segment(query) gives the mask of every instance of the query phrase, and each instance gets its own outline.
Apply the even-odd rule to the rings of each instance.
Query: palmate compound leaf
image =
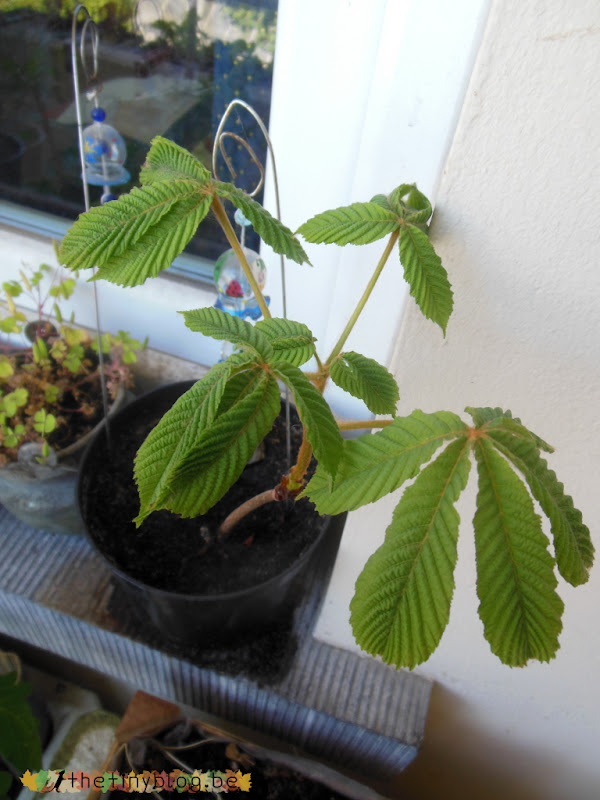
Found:
[[[499,408],[484,407],[482,408],[466,407],[465,411],[471,415],[476,427],[481,428],[485,427],[486,431],[501,425],[503,430],[512,430],[515,435],[521,438],[526,438],[536,444],[540,449],[550,453],[554,452],[554,448],[534,433],[524,426],[519,418],[513,418],[512,411]]]
[[[385,208],[378,202],[369,202],[365,203],[355,203],[351,205],[324,212],[315,216],[302,225],[297,231],[310,243],[334,243],[342,246],[348,244],[360,245],[375,242],[398,228],[398,219],[396,214]]]
[[[492,442],[481,436],[476,441],[474,448],[478,466],[479,488],[474,522],[477,565],[477,590],[480,601],[479,614],[484,626],[484,634],[492,650],[504,664],[523,667],[531,658],[546,662],[553,658],[559,646],[558,636],[562,628],[561,618],[563,605],[555,590],[557,582],[553,571],[554,561],[547,549],[548,542],[542,530],[540,518],[535,514],[531,499],[524,485],[502,456],[497,453]]]
[[[291,390],[299,416],[320,467],[329,477],[335,476],[342,453],[343,441],[337,424],[327,403],[319,392],[308,379],[297,367],[282,361],[273,364],[273,373],[283,381]]]
[[[71,269],[83,269],[99,267],[94,279],[104,279],[122,286],[140,285],[149,277],[155,277],[162,270],[168,268],[185,247],[210,209],[211,197],[198,189],[198,184],[192,181],[180,180],[134,188],[130,193],[81,215],[68,232],[62,243],[59,254],[63,263]]]
[[[280,410],[280,395],[277,381],[269,372],[258,366],[251,372],[251,377],[240,397],[213,421],[209,428],[205,428],[195,446],[179,464],[164,507],[184,517],[193,517],[206,512],[220,499],[239,477],[256,448],[272,427],[275,419]]]
[[[399,242],[400,259],[404,269],[404,276],[410,287],[410,293],[426,318],[430,319],[440,326],[445,335],[447,323],[453,308],[453,295],[447,274],[427,235],[413,224],[405,224],[401,226]]]
[[[283,360],[297,367],[307,362],[315,354],[314,338],[307,326],[302,323],[280,318],[258,320],[255,326],[269,341],[273,350],[273,354],[270,359],[273,363]]]
[[[291,231],[258,203],[251,198],[243,191],[228,183],[223,183],[215,181],[213,185],[214,190],[218,196],[227,199],[237,207],[251,223],[255,231],[276,253],[284,255],[299,264],[310,263],[308,258],[302,246]]]
[[[218,340],[224,340],[247,349],[249,348],[267,362],[273,355],[273,349],[268,337],[263,334],[259,328],[245,320],[212,307],[208,307],[194,310],[180,312],[184,317],[186,326],[192,330]]]
[[[594,549],[588,528],[583,522],[581,513],[574,505],[572,498],[565,494],[563,485],[541,456],[539,451],[553,452],[553,448],[542,439],[524,426],[518,418],[513,418],[511,412],[496,408],[467,408],[477,426],[484,430],[489,440],[520,472],[525,478],[533,495],[550,521],[559,572],[565,580],[575,586],[587,582],[594,555]]]
[[[506,429],[499,425],[487,431],[490,442],[516,467],[525,478],[533,495],[550,521],[557,563],[560,573],[565,580],[574,586],[587,582],[594,557],[594,549],[588,528],[583,522],[581,513],[574,505],[572,498],[564,492],[564,486],[558,480],[556,475],[541,456],[535,442],[522,435],[516,435],[514,428],[510,423]]]
[[[332,379],[338,386],[364,402],[370,411],[376,414],[389,414],[394,415],[399,398],[399,391],[396,381],[387,369],[374,360],[352,351],[341,353],[331,366],[330,374]]]
[[[351,603],[351,623],[357,643],[371,655],[380,655],[387,663],[410,668],[425,661],[435,650],[447,625],[454,586],[454,570],[456,562],[459,516],[453,505],[467,483],[470,467],[468,438],[463,436],[447,446],[439,456],[421,472],[413,484],[407,488],[395,511],[383,545],[371,556],[356,583],[356,591]]]
[[[211,174],[191,153],[173,142],[161,136],[152,139],[151,146],[143,166],[140,172],[140,183],[143,185],[175,179],[192,179],[203,185],[208,185],[211,180]]]
[[[366,434],[356,439],[343,441],[343,458],[332,486],[330,476],[319,466],[304,492],[322,514],[335,514],[354,509],[375,501],[395,490],[418,473],[422,464],[428,461],[444,441],[464,435],[467,428],[460,418],[450,412],[425,413],[417,410],[407,417],[398,417],[388,426],[374,434]]]
[[[217,414],[230,376],[235,369],[241,369],[252,361],[250,356],[236,355],[212,367],[207,374],[178,399],[149,434],[136,455],[134,473],[140,499],[140,512],[135,521],[138,527],[152,511],[163,506],[178,466],[190,450],[194,448],[204,429],[211,425]]]

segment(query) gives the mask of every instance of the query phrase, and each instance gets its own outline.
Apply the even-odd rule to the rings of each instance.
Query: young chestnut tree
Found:
[[[128,287],[140,284],[169,267],[209,212],[213,212],[239,258],[265,318],[254,325],[210,307],[182,312],[189,329],[233,343],[238,351],[212,369],[173,405],[142,445],[136,457],[135,473],[140,499],[139,525],[153,510],[166,508],[188,518],[208,511],[237,479],[257,445],[269,431],[280,408],[278,380],[289,388],[303,425],[303,440],[296,461],[277,487],[268,487],[222,524],[221,533],[262,504],[287,497],[307,496],[324,515],[341,513],[376,501],[415,477],[397,506],[383,544],[365,565],[351,604],[351,624],[360,647],[394,665],[412,667],[426,660],[435,649],[448,622],[453,590],[459,520],[454,504],[467,483],[474,456],[479,487],[474,521],[480,615],[491,650],[506,664],[520,667],[532,659],[549,661],[557,652],[563,606],[556,589],[555,567],[572,586],[586,582],[594,554],[589,532],[573,503],[540,453],[553,449],[502,408],[467,408],[469,422],[448,411],[395,416],[399,388],[388,370],[366,356],[343,348],[389,257],[396,251],[411,293],[424,315],[445,330],[452,310],[452,291],[445,271],[426,234],[432,206],[413,184],[403,184],[386,196],[317,214],[297,231],[308,242],[359,245],[386,239],[385,248],[358,304],[329,356],[318,357],[311,332],[303,322],[272,318],[229,221],[223,202],[239,207],[266,244],[299,264],[309,261],[297,237],[234,185],[217,181],[191,154],[160,136],[154,140],[140,175],[141,186],[123,197],[81,216],[64,239],[60,257],[72,269],[98,268],[95,277]],[[364,402],[372,413],[390,418],[363,425],[382,429],[343,441],[338,424],[322,394],[329,379]],[[532,495],[550,521],[554,550],[552,555]],[[313,454],[319,465],[305,486],[306,471]],[[307,374],[299,368],[314,357],[318,370]]]

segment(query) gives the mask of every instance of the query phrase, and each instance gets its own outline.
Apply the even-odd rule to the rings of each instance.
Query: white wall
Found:
[[[597,210],[600,204],[600,10],[595,0],[522,3],[515,0],[495,0],[440,188],[432,234],[455,288],[455,308],[446,339],[408,305],[391,364],[401,386],[400,413],[443,408],[459,412],[467,405],[500,405],[510,409],[558,450],[550,462],[583,513],[598,551],[600,506],[600,239]],[[503,667],[489,651],[476,610],[474,551],[471,528],[475,491],[461,498],[462,519],[457,583],[450,623],[438,651],[418,671],[437,680],[458,698],[484,735],[471,748],[489,746],[490,736],[503,745],[515,745],[531,756],[546,758],[547,768],[533,775],[541,797],[585,798],[600,797],[600,638],[597,619],[600,606],[600,567],[594,569],[588,585],[574,589],[561,582],[560,591],[566,604],[559,656],[548,665],[533,664],[522,670]],[[344,545],[318,634],[350,645],[347,604],[364,555],[377,547],[372,531],[387,526],[394,504],[386,501],[351,515]],[[509,772],[513,765],[506,759],[502,767]]]
[[[392,191],[398,184],[416,182],[427,196],[435,196],[487,13],[489,0],[462,0],[451,4],[441,0],[303,0],[280,0],[270,130],[277,158],[283,219],[293,230],[316,213]],[[306,322],[316,336],[319,355],[327,357],[364,289],[384,248],[383,242],[367,246],[339,248],[331,245],[305,245],[314,269],[289,263],[287,270],[288,317]],[[401,269],[394,253],[346,347],[388,363],[407,293]],[[333,386],[329,398],[342,416],[359,416],[365,407]],[[270,270],[268,286],[275,314],[281,314],[279,265],[267,255]],[[274,210],[272,175],[268,176],[265,206]]]

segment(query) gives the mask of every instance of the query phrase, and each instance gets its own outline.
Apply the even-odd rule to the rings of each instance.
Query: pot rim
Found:
[[[122,568],[114,564],[98,545],[89,531],[83,508],[82,498],[83,494],[83,476],[85,468],[96,439],[102,434],[99,430],[97,436],[89,443],[80,465],[77,486],[77,501],[85,532],[86,537],[94,549],[113,572],[128,583],[144,591],[149,591],[154,594],[171,598],[180,598],[189,601],[197,601],[214,602],[219,600],[240,598],[248,594],[268,589],[269,585],[282,581],[290,573],[297,571],[307,562],[327,534],[330,524],[331,517],[327,515],[318,515],[322,521],[322,528],[304,552],[299,555],[286,569],[259,583],[237,590],[215,594],[194,594],[165,589],[153,586],[124,572]],[[186,386],[190,387],[197,381],[193,380],[187,380],[164,384],[141,395],[123,409],[123,412],[133,413],[135,407],[161,391],[168,389],[172,391],[178,386]]]
[[[103,429],[106,424],[120,409],[123,406],[126,395],[126,390],[124,384],[119,384],[115,398],[109,407],[106,415],[89,431],[74,442],[66,447],[56,452],[57,460],[73,454],[84,448],[92,438]]]

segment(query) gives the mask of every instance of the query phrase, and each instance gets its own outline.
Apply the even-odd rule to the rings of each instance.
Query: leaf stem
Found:
[[[365,290],[339,339],[327,360],[326,365],[330,366],[332,362],[340,353],[373,290],[380,275],[399,237],[400,229],[393,231],[388,241],[385,249]]]
[[[313,453],[313,449],[307,437],[306,428],[303,428],[303,438],[295,464],[290,471],[288,487],[291,491],[302,487],[302,481],[310,463]]]
[[[393,423],[393,419],[387,419],[383,420],[368,420],[342,421],[338,421],[338,427],[340,431],[347,430],[372,429],[377,428],[384,428]]]
[[[218,539],[222,539],[228,535],[238,522],[251,512],[265,504],[276,500],[275,492],[273,489],[269,489],[251,498],[239,506],[230,513],[219,527],[218,535]]]
[[[258,285],[246,258],[244,251],[227,216],[226,212],[220,199],[217,195],[213,195],[212,204],[213,211],[228,241],[238,258],[263,315],[264,319],[270,319],[271,315],[263,295]]]

